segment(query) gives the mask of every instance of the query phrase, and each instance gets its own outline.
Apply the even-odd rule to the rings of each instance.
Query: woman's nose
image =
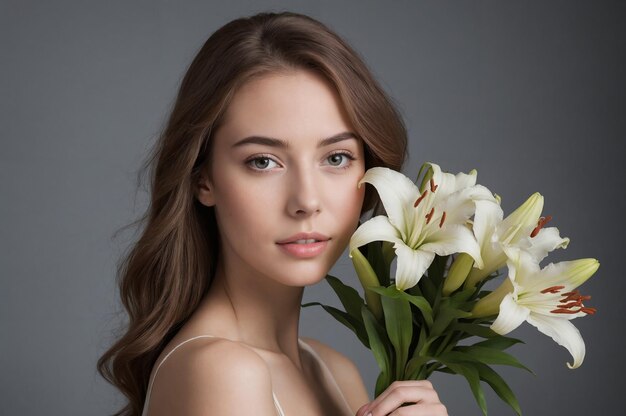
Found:
[[[290,215],[300,217],[310,216],[320,211],[321,207],[320,195],[318,189],[319,182],[316,178],[314,172],[297,172],[293,171],[290,176],[289,195],[287,208]]]

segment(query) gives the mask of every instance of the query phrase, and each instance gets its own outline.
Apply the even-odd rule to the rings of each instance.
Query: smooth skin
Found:
[[[320,141],[344,132],[354,132],[335,89],[318,75],[309,71],[299,70],[291,73],[269,75],[249,82],[238,90],[227,110],[223,125],[214,134],[212,163],[197,187],[196,197],[203,205],[215,207],[222,249],[213,283],[207,295],[190,319],[163,351],[157,363],[177,344],[196,335],[211,334],[219,338],[202,338],[183,345],[164,362],[154,382],[149,410],[149,415],[277,415],[272,398],[273,390],[287,416],[342,415],[341,398],[324,383],[314,358],[298,344],[298,325],[304,287],[320,282],[344,251],[358,223],[365,188],[356,186],[365,171],[363,143],[356,135],[320,146]],[[368,410],[375,415],[447,415],[430,382],[404,381],[395,383],[375,400],[371,402],[358,369],[349,358],[319,341],[302,337],[330,368],[354,415],[365,416]],[[296,233],[316,231],[330,237],[325,250],[313,258],[298,258],[284,252],[276,243]],[[251,136],[262,136],[281,140],[284,144],[256,143],[236,144]],[[404,402],[416,402],[413,406],[400,407]]]

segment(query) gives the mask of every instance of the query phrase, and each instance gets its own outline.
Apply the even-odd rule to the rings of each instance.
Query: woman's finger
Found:
[[[385,391],[382,392],[376,399],[371,402],[373,403],[377,403],[383,400],[396,389],[400,387],[406,386],[421,387],[429,389],[433,389],[432,383],[428,380],[404,380],[400,381],[395,381],[390,384]]]
[[[370,403],[366,403],[358,409],[356,415],[354,416],[365,416],[369,407],[372,404]]]
[[[374,416],[384,416],[399,408],[404,403],[415,403],[420,406],[427,404],[439,404],[439,397],[429,381],[425,380],[407,380],[403,381],[397,381],[391,384],[386,390],[367,406],[363,416],[367,415],[369,411]],[[412,407],[408,406],[401,409]],[[357,412],[357,416],[361,416]]]
[[[388,415],[390,416],[448,416],[447,410],[445,406],[441,403],[429,403],[427,404],[417,404],[399,408]]]

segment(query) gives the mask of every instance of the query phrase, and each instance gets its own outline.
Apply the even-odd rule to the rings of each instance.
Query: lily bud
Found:
[[[453,262],[445,279],[442,291],[445,296],[449,296],[453,292],[461,286],[467,277],[474,263],[474,259],[467,253],[460,253]]]
[[[377,319],[383,320],[383,312],[381,300],[379,294],[367,288],[371,286],[380,286],[380,284],[377,276],[367,259],[363,255],[358,248],[354,248],[349,254],[361,284],[364,289],[365,297],[367,306]]]
[[[419,187],[420,194],[421,194],[432,177],[433,177],[434,171],[432,167],[429,167],[424,176]]]
[[[477,302],[471,312],[472,314],[472,318],[477,318],[495,315],[499,314],[500,305],[504,297],[509,293],[513,291],[513,284],[509,278],[505,278],[503,282],[499,287]]]
[[[541,214],[543,208],[544,202],[543,196],[535,191],[524,203],[498,224],[495,233],[497,236],[498,245],[503,246],[515,245],[529,234],[531,229],[536,226]],[[484,260],[484,267],[480,269],[475,268],[471,270],[465,282],[465,288],[474,287],[482,280],[495,271],[501,268],[505,264],[507,259],[502,249],[481,253]]]

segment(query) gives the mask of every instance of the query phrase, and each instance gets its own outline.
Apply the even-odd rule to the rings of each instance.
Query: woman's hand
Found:
[[[369,412],[373,416],[448,416],[446,407],[439,400],[439,398],[430,381],[426,380],[407,380],[405,381],[395,381],[373,401],[361,407],[357,412],[356,416],[369,416]]]

